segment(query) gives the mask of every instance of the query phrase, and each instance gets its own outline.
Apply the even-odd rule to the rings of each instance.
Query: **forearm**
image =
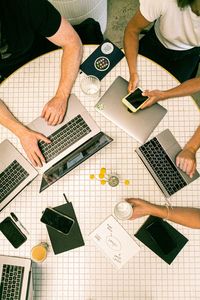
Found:
[[[186,207],[170,207],[158,205],[149,202],[142,199],[136,198],[129,198],[125,200],[132,205],[133,209],[133,213],[131,219],[132,220],[136,219],[137,218],[150,215],[171,221],[188,227],[195,228],[200,228],[200,209],[196,208]]]
[[[200,147],[200,127],[199,125],[195,132],[193,136],[191,138],[187,143],[184,148],[185,149],[189,149],[195,153],[197,152],[197,151]]]
[[[137,60],[139,45],[139,35],[142,29],[146,28],[150,23],[150,22],[144,18],[139,9],[138,9],[133,17],[129,22],[125,30],[124,39],[124,48],[127,61],[129,69],[129,75],[130,75],[128,87],[128,92],[133,92],[136,88],[138,84],[139,80],[139,76],[137,70]]]
[[[173,88],[162,92],[161,100],[178,97],[191,95],[200,91],[200,78],[196,78],[188,80],[181,84]]]
[[[63,52],[61,60],[61,74],[59,84],[57,89],[56,96],[60,96],[62,98],[66,98],[66,101],[67,100],[70,93],[73,85],[78,73],[80,64],[82,57],[82,48],[80,40],[77,40],[77,42],[71,45],[70,45],[63,47]]]
[[[166,218],[170,221],[177,223],[181,225],[193,228],[200,228],[200,209],[196,208],[186,207],[176,207],[170,208],[172,207],[166,208],[168,207],[157,205],[155,205],[151,204],[149,210],[149,214],[158,217],[162,218]]]
[[[137,33],[132,31],[130,23],[129,23],[126,28],[125,30],[124,41],[124,48],[127,61],[129,69],[130,76],[135,73],[137,73],[137,59],[139,44],[139,32],[137,35]]]
[[[8,129],[16,135],[16,136],[20,137],[22,133],[26,130],[26,128],[23,124],[18,121],[10,111],[3,101],[0,98],[0,124],[7,128]]]

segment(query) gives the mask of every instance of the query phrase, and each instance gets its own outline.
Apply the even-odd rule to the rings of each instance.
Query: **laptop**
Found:
[[[163,118],[167,111],[164,107],[156,103],[150,107],[143,110],[139,110],[134,113],[129,111],[127,107],[122,103],[122,98],[127,95],[128,82],[119,75],[101,98],[95,106],[96,109],[115,124],[126,132],[131,136],[141,143],[144,143],[155,128]]]
[[[31,261],[30,259],[11,256],[0,255],[0,274],[1,278],[0,291],[0,300],[10,300],[12,299],[17,300],[33,300],[33,287],[32,280]]]
[[[73,94],[71,94],[68,103],[67,113],[64,118],[63,122],[59,125],[53,126],[48,125],[44,118],[38,117],[27,126],[33,130],[41,133],[48,137],[51,141],[51,144],[47,144],[41,141],[39,142],[39,146],[45,158],[46,162],[42,167],[38,169],[39,173],[43,173],[47,170],[54,165],[64,157],[93,137],[100,132],[100,129],[95,122],[86,109],[81,103],[79,99]]]
[[[40,117],[31,122],[28,127],[35,131],[40,132],[46,136],[52,141],[49,145],[39,140],[39,146],[45,158],[46,162],[38,171],[43,174],[41,183],[40,192],[52,184],[95,153],[111,142],[112,138],[103,133],[97,125],[86,109],[81,103],[79,99],[72,93],[68,101],[68,107],[67,112],[62,123],[55,126],[49,126],[44,119]]]
[[[0,211],[28,184],[39,174],[24,157],[20,153],[8,140],[4,140],[0,145]]]
[[[192,178],[182,171],[176,166],[176,157],[178,153],[182,150],[180,146],[171,132],[167,129],[135,150],[137,153],[164,194],[166,198],[170,197],[175,193],[195,180],[199,177],[199,173],[196,171]]]

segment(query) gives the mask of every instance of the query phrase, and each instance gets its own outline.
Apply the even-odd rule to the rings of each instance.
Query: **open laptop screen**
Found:
[[[71,153],[62,159],[43,174],[40,190],[40,192],[41,192],[69,172],[88,158],[94,154],[112,141],[112,138],[111,138],[102,132],[99,132],[99,133],[79,147]]]

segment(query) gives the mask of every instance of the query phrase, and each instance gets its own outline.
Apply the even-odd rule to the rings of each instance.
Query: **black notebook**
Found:
[[[124,56],[124,53],[115,45],[110,41],[107,38],[81,65],[80,68],[85,74],[90,75],[96,76],[99,80],[102,80],[113,68]]]
[[[76,216],[73,206],[71,202],[66,203],[60,206],[54,207],[54,209],[63,214],[68,216],[74,220],[74,223],[68,235],[59,232],[51,227],[50,228],[47,224],[47,229],[51,242],[52,247],[55,255],[56,254],[57,254],[68,251],[72,249],[84,246],[84,242],[78,222]]]
[[[188,241],[189,240],[167,222],[161,219],[156,217],[150,216],[140,228],[135,236],[162,259],[169,264],[173,263],[172,262],[178,254]]]

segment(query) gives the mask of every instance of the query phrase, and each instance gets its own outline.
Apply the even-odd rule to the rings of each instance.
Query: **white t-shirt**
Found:
[[[200,17],[193,13],[190,6],[187,6],[183,9],[179,7],[176,0],[140,0],[140,11],[144,18],[150,22],[157,20],[155,24],[155,33],[159,40],[166,48],[174,50],[187,50],[200,45]]]

